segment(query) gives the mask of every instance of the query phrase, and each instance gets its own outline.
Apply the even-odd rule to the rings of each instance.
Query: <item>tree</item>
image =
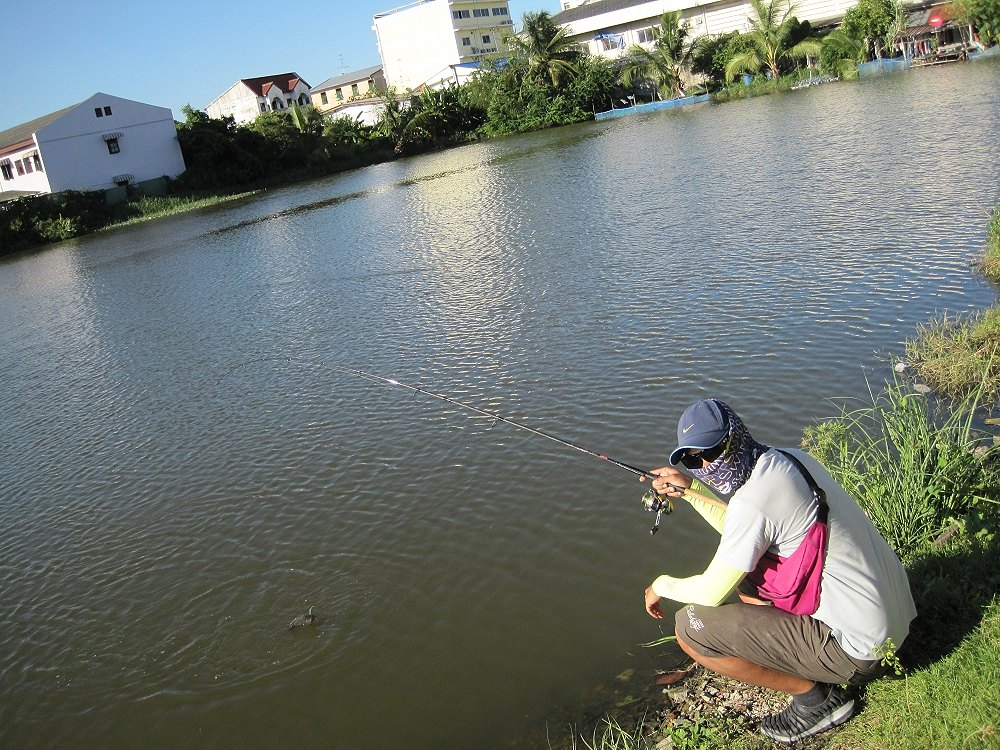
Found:
[[[954,0],[952,7],[956,18],[972,24],[978,33],[983,43],[988,46],[1000,41],[1000,0]]]
[[[834,29],[823,39],[820,60],[822,69],[841,78],[847,78],[856,77],[858,66],[865,58],[865,43],[851,37],[842,29]]]
[[[746,35],[751,48],[734,56],[726,65],[726,81],[730,81],[742,73],[754,73],[764,69],[774,80],[780,76],[782,62],[789,59],[819,54],[821,49],[820,43],[810,39],[796,41],[802,37],[803,26],[794,16],[795,6],[785,0],[750,0],[753,15],[749,18],[751,29]]]
[[[692,59],[691,69],[693,73],[705,76],[708,80],[707,85],[712,89],[721,88],[727,82],[725,69],[729,61],[736,55],[751,49],[751,45],[746,34],[741,34],[738,30],[726,33],[699,37]]]
[[[205,112],[193,109],[189,104],[181,108],[186,122],[176,124],[177,135],[187,169],[179,179],[181,186],[196,190],[223,188],[246,185],[262,178],[265,173],[264,161],[257,156],[262,148],[256,135],[237,127],[232,117],[217,119],[210,118]]]
[[[696,42],[688,37],[688,27],[680,23],[681,11],[668,11],[661,16],[660,24],[652,30],[654,41],[651,50],[636,44],[630,47],[627,61],[622,73],[622,83],[629,88],[638,80],[649,80],[655,85],[662,98],[671,98],[683,95],[682,74],[684,68],[690,67]]]
[[[293,107],[289,112],[290,120],[299,134],[298,141],[295,145],[303,162],[308,162],[320,148],[326,122],[326,118],[312,105]]]
[[[396,153],[408,153],[424,148],[437,146],[446,141],[462,138],[473,132],[483,122],[484,114],[468,102],[462,87],[458,86],[450,87],[434,90],[426,90],[411,100],[411,108],[412,116],[403,129],[395,146]]]
[[[897,3],[892,0],[858,0],[857,4],[845,13],[842,26],[843,31],[851,38],[863,41],[866,51],[871,50],[873,58],[881,59],[884,48],[891,43],[897,32]]]
[[[569,39],[567,30],[555,24],[547,11],[527,12],[522,16],[523,30],[520,35],[510,37],[509,45],[514,56],[522,58],[527,65],[529,73],[538,80],[549,83],[552,89],[558,89],[562,83],[575,77],[580,72],[577,63],[580,53],[576,43]]]

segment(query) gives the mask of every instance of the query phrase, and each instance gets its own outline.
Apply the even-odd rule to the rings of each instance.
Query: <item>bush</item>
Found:
[[[843,409],[838,417],[806,430],[802,446],[818,459],[860,504],[880,533],[904,559],[929,544],[957,520],[980,524],[982,514],[996,517],[997,491],[1000,487],[999,452],[990,437],[972,427],[980,397],[979,391],[947,408],[897,382],[892,382],[878,395],[873,394],[870,403],[851,411]]]
[[[79,234],[79,219],[64,217],[60,215],[56,217],[44,219],[40,219],[35,222],[35,229],[39,237],[45,242],[55,242],[71,238]]]

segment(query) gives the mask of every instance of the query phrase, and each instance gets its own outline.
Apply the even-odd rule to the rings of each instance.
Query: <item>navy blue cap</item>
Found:
[[[677,432],[678,447],[670,454],[669,461],[671,465],[677,465],[683,452],[690,449],[703,450],[716,446],[727,436],[729,429],[728,423],[719,402],[715,399],[706,399],[694,403],[685,410],[678,423]]]

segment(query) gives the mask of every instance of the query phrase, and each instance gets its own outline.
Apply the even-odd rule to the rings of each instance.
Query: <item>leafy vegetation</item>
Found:
[[[850,38],[861,41],[868,53],[869,49],[875,59],[881,59],[886,48],[891,45],[893,39],[900,28],[901,23],[902,7],[898,0],[858,0],[857,4],[845,13],[842,26],[844,33]]]
[[[811,28],[807,22],[801,24],[794,16],[795,5],[783,0],[750,0],[752,14],[749,19],[751,29],[747,34],[748,48],[730,58],[725,67],[726,81],[732,81],[738,74],[766,72],[771,79],[779,78],[785,65],[790,61],[810,55],[819,55],[820,44],[810,38]]]
[[[979,34],[981,41],[988,46],[1000,42],[1000,0],[953,0],[951,6],[956,18],[973,24]]]
[[[985,434],[974,428],[976,411],[981,402],[979,391],[956,403],[945,406],[899,382],[892,382],[880,393],[871,395],[871,402],[852,410],[843,409],[839,417],[806,430],[804,446],[829,469],[835,478],[855,497],[880,533],[904,559],[927,547],[954,523],[978,523],[982,516],[996,514],[1000,475],[997,463],[1000,451]]]
[[[658,26],[651,28],[654,40],[651,50],[637,44],[630,47],[622,75],[622,83],[627,88],[632,88],[636,82],[650,81],[662,99],[683,96],[683,71],[691,66],[693,56],[697,43],[688,36],[688,27],[680,23],[681,13],[676,10],[663,13]]]

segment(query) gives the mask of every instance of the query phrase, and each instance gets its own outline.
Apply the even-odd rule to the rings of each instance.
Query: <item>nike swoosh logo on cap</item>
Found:
[[[694,427],[694,424],[692,424],[682,430],[682,433],[685,434],[691,429]]]

